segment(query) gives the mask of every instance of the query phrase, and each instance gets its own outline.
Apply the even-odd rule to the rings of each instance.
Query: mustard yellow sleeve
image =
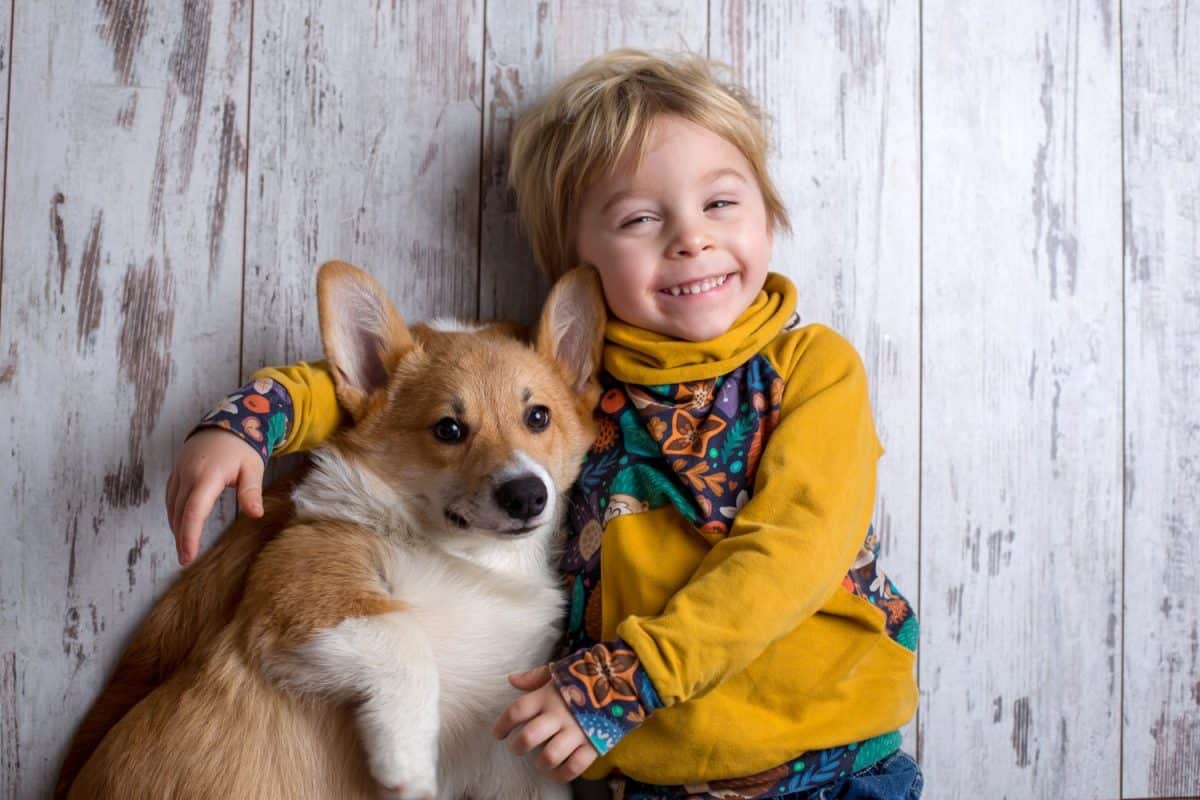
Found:
[[[288,366],[263,368],[254,373],[252,380],[270,379],[285,389],[291,400],[291,413],[285,437],[270,454],[275,455],[308,451],[326,441],[341,424],[342,416],[328,363],[324,360],[315,362],[301,362]]]
[[[781,335],[764,352],[785,381],[779,424],[770,437],[757,472],[753,496],[737,514],[729,534],[711,549],[686,586],[674,595],[660,615],[629,618],[618,626],[617,635],[633,649],[665,707],[703,694],[744,669],[772,643],[817,611],[837,588],[860,549],[874,510],[877,460],[882,453],[873,422],[864,367],[855,349],[842,336],[820,325]]]

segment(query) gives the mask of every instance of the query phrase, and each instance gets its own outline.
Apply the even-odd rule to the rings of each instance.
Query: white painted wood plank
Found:
[[[706,52],[707,12],[706,4],[685,0],[626,0],[599,4],[582,0],[557,0],[535,4],[518,0],[488,0],[483,168],[482,247],[480,267],[480,317],[534,321],[548,286],[537,269],[525,239],[520,235],[515,202],[507,186],[508,143],[516,120],[554,84],[590,58],[619,47]]]
[[[1200,248],[1200,8],[1183,1],[1137,0],[1123,4],[1125,158],[1126,420],[1125,645],[1123,791],[1130,797],[1200,796],[1200,601],[1195,590],[1200,578],[1200,422]]]
[[[849,5],[841,2],[771,3],[724,0],[712,3],[711,57],[734,66],[736,80],[746,86],[773,120],[770,171],[791,215],[793,235],[776,237],[772,268],[791,277],[799,289],[799,310],[804,321],[828,324],[850,339],[865,360],[878,432],[887,452],[879,466],[877,510],[873,521],[881,537],[881,564],[914,605],[918,605],[919,496],[920,276],[920,159],[918,133],[919,24],[916,5],[904,1]],[[905,749],[915,750],[915,731],[905,730]]]
[[[16,798],[21,787],[21,737],[22,705],[26,690],[27,662],[18,663],[16,650],[4,643],[9,641],[21,600],[9,583],[9,574],[0,566],[0,798]],[[11,5],[0,8],[0,99],[4,103],[0,114],[0,153],[4,153],[7,133],[11,29]],[[3,253],[0,253],[0,398],[10,391],[15,379],[19,353],[14,337],[8,334],[4,324],[5,314],[3,283],[4,272]],[[0,470],[0,485],[7,489],[0,503],[0,519],[11,520],[9,487],[17,469],[11,458]],[[0,561],[6,563],[17,558],[14,545],[15,531],[10,529],[11,522],[0,523]],[[0,421],[11,426],[12,415],[0,399]],[[4,222],[0,218],[0,230]]]
[[[1015,5],[926,2],[923,7],[923,333],[922,590],[923,595],[922,758],[932,792],[943,798],[1115,797],[1119,795],[1121,590],[1121,242],[1119,33],[1114,2],[1060,4],[1049,0]]]
[[[475,0],[357,6],[353,14],[333,0],[259,3],[255,8],[243,370],[248,373],[264,365],[321,357],[315,293],[315,273],[321,262],[337,258],[358,264],[382,280],[402,315],[417,321],[437,315],[477,316],[478,216],[481,95],[482,6]],[[215,395],[229,387],[211,386]]]
[[[5,500],[0,547],[0,667],[2,674],[4,797],[47,797],[65,742],[153,597],[175,572],[174,550],[160,500],[174,450],[217,383],[235,380],[238,343],[249,6],[245,3],[192,3],[181,13],[144,2],[104,2],[91,6],[49,1],[19,5],[15,20],[0,328],[0,442]]]

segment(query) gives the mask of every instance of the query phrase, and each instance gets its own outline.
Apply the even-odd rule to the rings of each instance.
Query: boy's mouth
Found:
[[[699,295],[714,291],[722,286],[732,273],[726,273],[721,275],[704,278],[697,281],[681,284],[659,290],[662,293],[674,296],[689,295]]]

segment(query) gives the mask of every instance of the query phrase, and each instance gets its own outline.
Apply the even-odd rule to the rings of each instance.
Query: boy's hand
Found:
[[[215,427],[198,431],[185,441],[167,483],[165,502],[170,527],[175,537],[179,563],[186,566],[196,555],[202,530],[217,498],[224,488],[236,486],[239,509],[250,517],[261,517],[263,513],[262,490],[264,467],[262,459],[253,448],[230,432]]]
[[[567,783],[582,774],[597,758],[598,754],[571,713],[551,679],[548,665],[532,670],[507,676],[511,685],[528,693],[513,702],[497,721],[492,731],[498,739],[504,739],[519,726],[524,725],[509,744],[513,752],[521,757],[541,745],[542,749],[535,762],[539,769],[549,773],[553,779],[561,783]]]

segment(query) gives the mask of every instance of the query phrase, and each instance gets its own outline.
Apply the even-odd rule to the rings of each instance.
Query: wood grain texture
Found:
[[[1120,116],[1119,45],[1114,3],[1029,2],[1014,6],[928,2],[923,6],[923,304],[922,579],[923,607],[921,751],[930,784],[944,798],[1114,797],[1119,795],[1121,644],[1121,447]]]
[[[887,452],[879,467],[876,531],[881,535],[881,565],[918,607],[918,498],[920,306],[919,217],[920,166],[917,80],[919,72],[919,23],[916,6],[905,1],[849,5],[841,2],[765,3],[725,0],[711,4],[711,58],[732,65],[736,81],[748,88],[771,118],[772,150],[769,168],[792,219],[793,235],[777,235],[771,269],[787,275],[797,284],[802,319],[832,326],[852,342],[865,360],[878,432]]]
[[[1200,603],[1194,590],[1200,578],[1200,407],[1195,399],[1200,387],[1200,9],[1190,3],[1145,0],[1124,3],[1122,14],[1125,167],[1126,409],[1126,464],[1124,753],[1123,790],[1128,797],[1200,796]]]
[[[446,0],[345,5],[327,0],[190,0],[176,9],[142,0],[44,1],[0,3],[0,91],[12,91],[0,108],[0,151],[7,154],[0,276],[0,517],[0,799],[44,796],[66,740],[138,618],[176,570],[160,498],[178,444],[205,406],[259,365],[320,356],[313,278],[322,260],[342,257],[374,271],[406,315],[533,319],[546,290],[521,237],[504,168],[516,117],[583,60],[617,46],[704,51],[729,64],[774,120],[771,168],[791,212],[795,235],[777,238],[773,266],[797,281],[803,316],[843,331],[864,356],[885,456],[877,515],[886,566],[920,610],[922,702],[916,741],[932,798],[1200,797],[1200,605],[1196,601],[1200,488],[1200,188],[1200,13],[1190,0],[1033,0],[1004,4],[885,0],[610,0]],[[219,530],[233,507],[225,500],[208,530]]]
[[[356,6],[353,14],[333,0],[259,4],[255,8],[245,292],[245,343],[242,364],[246,374],[262,366],[321,356],[315,289],[315,272],[322,262],[335,258],[356,263],[381,279],[403,316],[418,320],[444,314],[472,318],[477,314],[482,4],[473,0]]]
[[[707,12],[706,4],[684,0],[621,0],[604,4],[578,0],[540,0],[536,4],[521,0],[488,0],[488,11],[481,222],[483,247],[480,254],[480,316],[485,319],[500,318],[533,322],[549,285],[539,273],[527,244],[520,234],[515,202],[507,185],[508,142],[516,120],[553,85],[589,59],[617,47],[706,52]]]
[[[211,382],[235,380],[238,345],[249,4],[195,2],[178,12],[160,12],[152,3],[101,1],[93,7],[64,2],[24,3],[16,13],[8,150],[0,350],[6,354],[0,386],[0,445],[6,454],[4,534],[0,539],[0,573],[5,607],[0,629],[2,680],[4,797],[46,796],[65,741],[152,598],[175,571],[174,550],[162,511],[162,492],[174,449],[212,391]]]
[[[0,798],[11,800],[18,797],[23,779],[22,758],[29,762],[34,756],[27,739],[23,741],[22,723],[28,727],[26,706],[28,694],[26,677],[30,668],[30,658],[18,658],[18,652],[10,642],[15,641],[17,620],[25,600],[18,590],[19,571],[15,566],[21,556],[18,543],[20,532],[11,509],[16,499],[16,463],[11,449],[6,465],[0,468],[0,535]],[[17,336],[6,327],[6,309],[4,287],[5,263],[4,254],[0,247],[0,423],[9,428],[16,427],[17,407],[10,398],[17,378],[20,349],[17,344]],[[7,146],[12,8],[11,5],[0,7],[0,92],[5,123],[0,128],[0,153],[6,152]],[[4,221],[0,218],[0,243]]]

